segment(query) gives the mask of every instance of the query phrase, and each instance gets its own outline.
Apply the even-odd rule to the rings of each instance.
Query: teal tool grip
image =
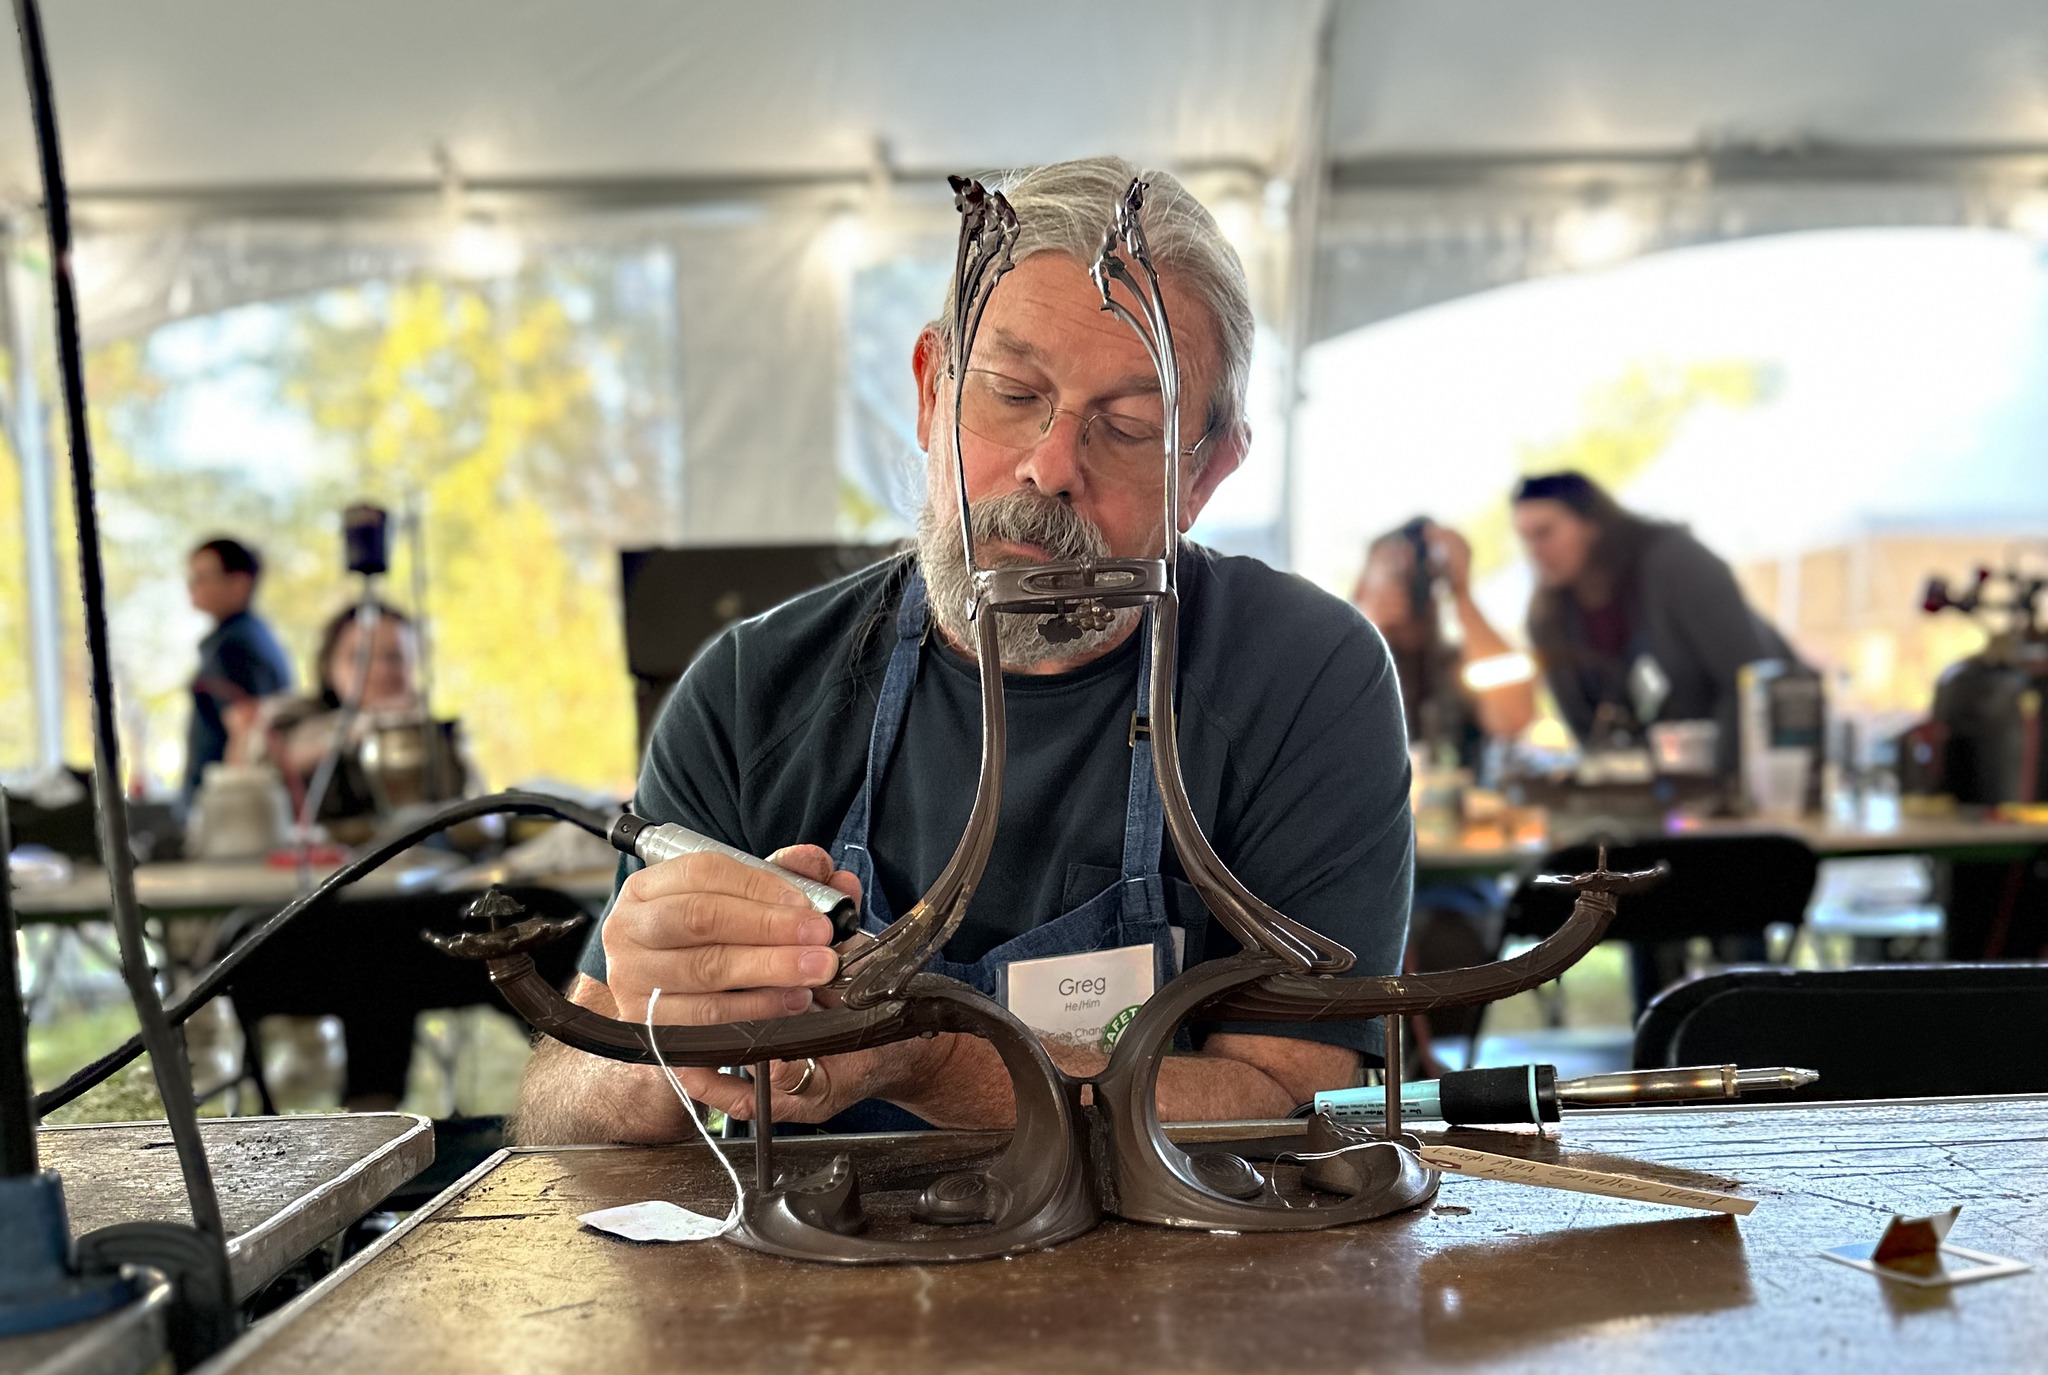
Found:
[[[1380,1122],[1384,1120],[1386,1095],[1383,1085],[1322,1092],[1315,1094],[1314,1107],[1317,1112],[1327,1112],[1337,1120]],[[1442,1116],[1437,1080],[1407,1081],[1401,1087],[1401,1110],[1404,1118],[1411,1116],[1434,1120]]]

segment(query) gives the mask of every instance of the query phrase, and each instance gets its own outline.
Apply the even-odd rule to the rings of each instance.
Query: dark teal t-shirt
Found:
[[[1397,973],[1405,940],[1412,876],[1409,766],[1399,689],[1385,643],[1351,605],[1261,563],[1185,544],[1180,559],[1180,751],[1191,807],[1220,856],[1256,896],[1355,950],[1358,973]],[[874,712],[911,560],[901,556],[849,576],[728,629],[691,666],[657,719],[635,797],[639,815],[687,826],[760,855],[800,842],[829,848],[862,780]],[[1008,742],[1001,820],[988,867],[945,957],[964,963],[1092,898],[1118,880],[1130,768],[1130,722],[1138,700],[1139,642],[1135,634],[1114,652],[1062,676],[1005,675]],[[972,804],[980,755],[978,671],[934,634],[926,636],[909,715],[875,807],[870,845],[891,911],[905,913],[950,859]],[[1168,841],[1162,859],[1171,922],[1184,929],[1186,964],[1236,953],[1239,944],[1201,905]],[[1292,1035],[1379,1053],[1377,1024],[1302,1026],[1234,1024],[1199,1027]],[[594,933],[583,955],[583,972],[604,978],[604,952]]]

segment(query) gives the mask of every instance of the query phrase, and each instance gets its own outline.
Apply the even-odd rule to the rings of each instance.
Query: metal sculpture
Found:
[[[1119,203],[1093,273],[1107,309],[1134,329],[1158,373],[1164,410],[1160,556],[1097,558],[1002,569],[977,566],[958,419],[968,364],[988,298],[1011,264],[1018,223],[1005,198],[970,180],[952,179],[962,219],[948,345],[953,394],[954,494],[966,557],[984,713],[978,795],[956,852],[918,904],[882,932],[841,942],[842,968],[813,1011],[793,1018],[710,1027],[644,1026],[576,1008],[541,979],[526,952],[565,931],[502,904],[479,906],[500,930],[440,943],[452,953],[488,960],[492,979],[537,1030],[591,1053],[642,1063],[755,1066],[758,1120],[768,1121],[767,1061],[834,1054],[946,1030],[982,1036],[998,1049],[1016,1090],[1016,1125],[1007,1148],[989,1167],[932,1179],[893,1236],[866,1235],[857,1174],[847,1155],[800,1179],[776,1174],[772,1132],[756,1129],[756,1195],[742,1212],[740,1242],[791,1257],[841,1262],[966,1260],[1050,1245],[1093,1227],[1101,1210],[1162,1225],[1240,1230],[1299,1230],[1359,1221],[1418,1205],[1434,1193],[1437,1178],[1399,1138],[1398,1017],[1504,997],[1555,977],[1599,941],[1616,912],[1616,895],[1655,880],[1657,873],[1596,873],[1554,881],[1580,890],[1571,920],[1545,942],[1510,961],[1427,975],[1339,978],[1355,961],[1349,949],[1256,899],[1214,852],[1192,812],[1179,769],[1173,702],[1178,630],[1175,560],[1179,538],[1179,370],[1159,279],[1143,235],[1143,182],[1134,182]],[[1084,1109],[1080,1082],[1061,1074],[1031,1031],[991,1000],[955,980],[920,972],[957,929],[993,845],[1001,792],[1006,727],[995,616],[1027,613],[1099,628],[1116,607],[1150,608],[1153,759],[1171,837],[1192,885],[1245,949],[1171,979],[1123,1032]],[[1199,1012],[1299,1023],[1387,1016],[1390,1030],[1388,1136],[1368,1139],[1318,1120],[1315,1140],[1338,1143],[1285,1183],[1226,1148],[1186,1154],[1165,1138],[1154,1099],[1160,1064],[1180,1023]]]
[[[588,1052],[628,1061],[701,1066],[751,1065],[757,1089],[756,1184],[734,1235],[745,1245],[787,1256],[848,1263],[964,1260],[1033,1250],[1088,1230],[1100,1219],[1083,1146],[1078,1089],[1058,1072],[1036,1036],[996,1003],[959,981],[922,972],[958,927],[993,846],[1000,806],[1005,745],[1005,715],[995,609],[1071,610],[1069,595],[1022,587],[984,570],[974,574],[976,643],[983,709],[982,754],[976,800],[953,856],[917,904],[877,935],[859,933],[840,943],[841,969],[812,1012],[796,1017],[705,1027],[643,1025],[602,1016],[571,1004],[538,976],[526,951],[563,933],[541,922],[520,921],[483,936],[442,944],[449,952],[488,960],[491,978],[536,1029]],[[784,1178],[775,1171],[773,1134],[767,1127],[769,1062],[842,1053],[943,1031],[975,1034],[993,1045],[1013,1079],[1018,1123],[1007,1148],[988,1166],[933,1178],[910,1208],[911,1223],[888,1236],[870,1234],[852,1161],[844,1155],[805,1177]],[[1011,265],[1018,223],[1005,198],[974,181],[954,178],[956,205],[962,217],[950,327],[949,374],[954,380],[955,471],[962,533],[972,567],[973,543],[964,472],[959,463],[958,403],[974,338],[990,296]],[[515,914],[500,908],[482,913],[501,923]]]

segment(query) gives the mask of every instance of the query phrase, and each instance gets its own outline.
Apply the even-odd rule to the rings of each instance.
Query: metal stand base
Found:
[[[46,1171],[38,1174],[0,1179],[0,1336],[15,1336],[64,1326],[108,1313],[135,1298],[135,1285],[120,1274],[82,1276],[72,1269],[72,1246],[59,1175]]]

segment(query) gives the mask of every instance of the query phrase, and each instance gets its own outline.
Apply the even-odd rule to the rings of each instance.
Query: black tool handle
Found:
[[[1451,1124],[1485,1124],[1557,1122],[1560,1116],[1555,1067],[1548,1065],[1523,1065],[1458,1071],[1445,1074],[1438,1083],[1442,1119]]]

